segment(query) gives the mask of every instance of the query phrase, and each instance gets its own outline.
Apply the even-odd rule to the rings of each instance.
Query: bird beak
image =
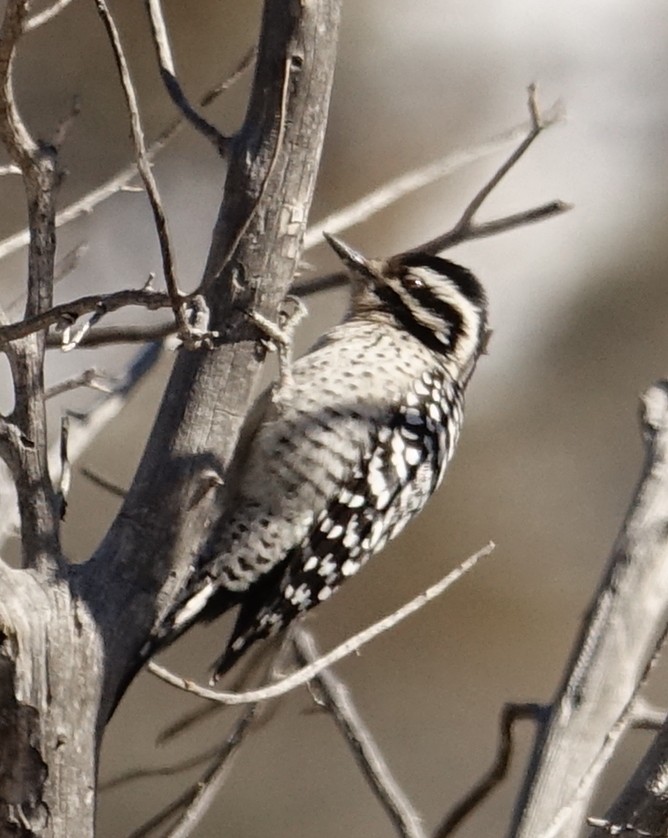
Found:
[[[364,256],[347,245],[339,239],[323,231],[323,236],[347,268],[355,273],[361,273],[362,275],[373,276],[374,272],[370,263]]]

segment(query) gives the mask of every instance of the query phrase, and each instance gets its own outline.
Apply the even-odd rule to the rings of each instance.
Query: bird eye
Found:
[[[424,283],[423,279],[412,273],[407,273],[403,278],[404,284],[409,288],[416,289],[424,287]]]

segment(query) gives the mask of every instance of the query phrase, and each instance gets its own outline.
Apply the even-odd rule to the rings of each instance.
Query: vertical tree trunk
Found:
[[[200,490],[212,468],[223,477],[227,471],[261,363],[256,331],[245,313],[254,307],[271,316],[289,288],[300,254],[301,242],[313,193],[325,127],[334,66],[340,0],[266,0],[256,74],[245,122],[233,141],[226,186],[202,288],[212,315],[211,328],[222,334],[221,346],[193,351],[181,350],[138,473],[121,511],[94,557],[83,566],[67,566],[55,555],[50,573],[43,569],[14,571],[0,564],[0,821],[3,835],[66,837],[91,836],[94,828],[96,761],[103,729],[117,701],[141,663],[140,652],[160,612],[177,593],[197,544],[206,536],[207,524],[220,513],[222,498]]]

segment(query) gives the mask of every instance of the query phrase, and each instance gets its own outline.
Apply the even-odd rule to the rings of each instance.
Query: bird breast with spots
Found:
[[[373,323],[352,321],[335,328],[315,350],[297,362],[293,369],[294,387],[287,393],[279,393],[280,402],[270,405],[253,441],[232,517],[216,550],[218,557],[211,573],[229,590],[245,590],[294,548],[313,553],[302,557],[302,573],[334,582],[334,575],[352,575],[369,555],[381,548],[421,508],[436,487],[455,445],[461,416],[461,393],[431,352],[420,345],[407,348],[404,343],[416,340],[402,331],[378,330]],[[300,573],[289,584],[300,599]],[[349,559],[337,565],[336,556],[345,552]]]

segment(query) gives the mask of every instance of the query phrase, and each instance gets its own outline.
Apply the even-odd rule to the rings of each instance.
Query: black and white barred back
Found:
[[[251,442],[235,503],[206,559],[195,569],[185,595],[170,623],[177,630],[203,617],[209,619],[240,602],[240,612],[227,648],[214,667],[214,678],[225,672],[252,643],[287,626],[295,617],[329,598],[346,578],[353,575],[418,513],[439,484],[453,454],[461,426],[464,390],[484,344],[487,330],[485,293],[474,275],[448,260],[417,253],[380,260],[368,260],[330,236],[329,240],[350,271],[354,285],[350,313],[293,366],[290,392],[262,395],[263,415]]]

